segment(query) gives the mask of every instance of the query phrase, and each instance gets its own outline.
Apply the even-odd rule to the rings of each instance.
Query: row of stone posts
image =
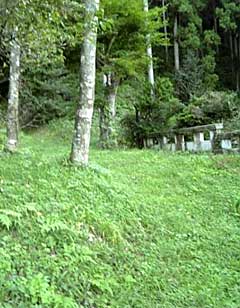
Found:
[[[167,132],[152,135],[145,138],[144,143],[145,147],[149,148],[153,147],[157,147],[161,149],[176,151],[192,151],[196,152],[207,151],[212,151],[214,147],[215,137],[222,133],[223,127],[223,123],[214,124],[184,128],[176,130],[171,130]],[[205,134],[208,134],[208,138],[205,139]],[[187,141],[190,137],[191,141]]]

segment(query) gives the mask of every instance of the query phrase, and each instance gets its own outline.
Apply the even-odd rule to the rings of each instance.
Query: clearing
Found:
[[[20,152],[16,155],[0,154],[0,307],[63,307],[160,308],[209,308],[239,308],[240,288],[240,214],[238,206],[240,201],[240,156],[226,156],[175,154],[143,150],[127,150],[103,151],[92,148],[90,169],[77,168],[70,165],[67,160],[70,149],[70,142],[56,133],[44,130],[33,134],[22,136],[22,144]]]

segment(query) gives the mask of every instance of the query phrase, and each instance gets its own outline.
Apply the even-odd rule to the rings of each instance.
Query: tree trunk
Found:
[[[112,146],[116,143],[114,136],[114,125],[116,113],[116,99],[118,88],[119,82],[118,80],[114,78],[113,74],[109,73],[105,78],[106,82],[104,83],[105,87],[106,95],[107,101],[106,99],[106,104],[100,108],[100,118],[99,122],[100,130],[100,141],[101,147],[106,148],[108,148]]]
[[[11,43],[10,65],[9,88],[8,106],[7,117],[7,136],[6,151],[14,152],[17,148],[18,143],[19,123],[18,115],[19,103],[19,91],[20,69],[20,46],[17,41],[17,30],[13,36]]]
[[[166,11],[164,11],[163,14],[164,30],[164,36],[167,41],[168,35],[166,20],[167,21],[166,15]],[[169,58],[168,46],[166,44],[165,49],[166,62],[168,62]],[[165,0],[162,0],[162,7],[165,7]]]
[[[238,90],[240,93],[240,34],[239,32],[238,39],[238,59],[237,57],[238,61]]]
[[[178,17],[177,13],[176,13],[174,21],[174,53],[175,65],[175,69],[177,72],[180,68],[179,50],[178,33]]]
[[[97,24],[98,20],[96,13],[99,7],[99,0],[85,0],[85,7],[86,11],[85,22],[85,30],[81,53],[80,82],[80,101],[77,109],[75,123],[75,127],[70,158],[71,161],[75,164],[87,165],[88,163],[89,154],[90,136],[92,120],[95,92],[96,59]]]
[[[230,30],[229,34],[229,38],[230,50],[231,58],[233,61],[234,56],[233,47],[233,40],[232,33]]]
[[[152,49],[150,35],[147,35],[146,39],[147,45],[147,56],[149,57],[148,74],[148,79],[153,89],[154,85],[154,77],[153,62]],[[144,11],[147,13],[149,11],[148,0],[143,0],[144,7]],[[153,91],[152,89],[152,93],[153,95]]]
[[[238,93],[240,90],[240,75],[239,70],[237,67],[236,76],[236,89]]]
[[[238,39],[238,58],[240,64],[240,34],[239,32]]]
[[[233,44],[233,40],[232,33],[230,30],[229,35],[229,39],[230,49],[231,61],[231,65],[232,79],[233,85],[234,83],[234,78],[235,80],[234,75],[234,57]]]
[[[218,34],[218,20],[216,15],[216,11],[217,5],[215,0],[214,0],[212,4],[213,8],[212,7],[213,13],[214,25],[213,25],[215,33]],[[217,44],[216,49],[217,54],[219,54],[219,47]]]
[[[137,128],[136,135],[136,144],[138,147],[138,148],[142,149],[144,147],[144,143],[143,139],[138,130]],[[134,106],[135,110],[135,118],[137,126],[139,125],[140,121],[140,112],[137,107],[138,106]]]
[[[234,47],[235,59],[236,75],[236,90],[239,91],[240,89],[240,82],[239,78],[240,80],[239,71],[239,67],[238,50],[239,46],[238,41],[238,36],[239,35],[235,34],[234,39]]]
[[[236,33],[234,36],[234,53],[237,60],[238,57],[238,38]]]

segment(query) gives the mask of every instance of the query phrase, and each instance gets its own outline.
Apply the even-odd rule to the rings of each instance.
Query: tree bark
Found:
[[[239,65],[239,60],[238,56],[239,52],[238,36],[239,35],[235,34],[234,39],[234,46],[235,56],[235,60],[236,66],[235,64],[236,70],[236,89],[239,93],[240,87],[240,82]]]
[[[152,86],[153,89],[154,85],[154,77],[153,60],[152,49],[150,35],[148,34],[146,38],[147,46],[147,55],[149,59],[148,72],[148,78],[149,82]],[[149,11],[148,0],[143,0],[144,7],[144,11],[147,13]],[[153,91],[152,89],[152,93],[153,95]]]
[[[216,1],[214,0],[212,4],[213,17],[213,21],[214,25],[213,25],[215,33],[218,34],[218,20],[216,15],[216,11],[217,5]],[[219,54],[219,47],[217,44],[216,49],[217,54]]]
[[[178,17],[177,12],[174,19],[174,55],[175,65],[175,69],[177,72],[180,68],[179,50],[178,33]]]
[[[234,36],[234,51],[236,59],[238,58],[238,38],[236,33]]]
[[[236,76],[236,91],[239,92],[240,90],[240,75],[239,70],[237,67]]]
[[[106,121],[107,122],[105,118],[106,116],[106,114],[104,106],[101,106],[99,109],[99,123],[100,139],[100,144],[101,148],[105,148],[105,144],[107,139],[108,139],[108,133],[106,125]]]
[[[233,40],[232,33],[230,30],[229,35],[229,39],[230,49],[231,61],[231,65],[232,79],[233,85],[234,83],[234,78],[235,80],[234,75],[234,57],[233,44]]]
[[[104,79],[106,82],[104,83],[106,94],[106,104],[100,108],[99,112],[100,112],[99,124],[100,128],[100,143],[101,147],[106,148],[108,148],[112,146],[117,142],[115,142],[114,133],[114,125],[116,113],[116,99],[118,88],[119,82],[111,73],[106,76],[106,74]]]
[[[237,59],[238,65],[237,67],[238,71],[238,80],[237,91],[240,92],[240,32],[238,35],[238,58],[237,56],[238,61]]]
[[[238,58],[240,64],[240,34],[239,32],[238,39]]]
[[[136,136],[136,144],[138,147],[138,148],[142,149],[144,147],[144,143],[143,139],[138,130],[137,129]],[[139,125],[141,119],[140,118],[140,112],[137,107],[136,105],[134,106],[135,110],[135,116],[136,124]]]
[[[167,25],[166,22],[167,18],[166,17],[166,11],[164,11],[163,14],[164,30],[164,36],[167,41],[168,35]],[[168,46],[166,44],[165,49],[166,62],[168,62],[169,58]],[[162,7],[165,7],[165,0],[162,0]]]
[[[85,21],[85,30],[81,53],[80,82],[80,101],[76,113],[74,134],[72,144],[72,149],[70,159],[74,164],[83,165],[88,165],[89,154],[90,136],[95,95],[96,58],[97,25],[98,21],[96,14],[99,7],[99,0],[85,0],[85,8],[86,12]]]
[[[16,151],[18,145],[19,125],[18,113],[19,107],[19,91],[20,69],[20,46],[17,40],[17,31],[14,32],[13,38],[11,42],[10,67],[9,86],[8,108],[7,113],[7,137],[6,150],[12,152]]]
[[[234,59],[233,44],[233,40],[232,33],[230,30],[229,35],[229,39],[230,49],[231,59],[233,60]]]

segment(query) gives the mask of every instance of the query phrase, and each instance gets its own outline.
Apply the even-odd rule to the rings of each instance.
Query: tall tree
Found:
[[[153,57],[151,41],[150,34],[147,34],[146,38],[147,48],[147,55],[149,59],[148,70],[148,79],[150,84],[151,84],[153,90],[154,84],[154,76],[153,61]],[[148,0],[143,0],[144,8],[144,10],[147,14],[149,11],[149,7]],[[153,91],[152,89],[152,93],[153,95]]]
[[[162,0],[162,6],[164,10],[163,13],[163,18],[164,32],[164,36],[167,43],[168,37],[167,21],[166,6],[165,8],[166,3],[165,0]],[[168,45],[166,44],[165,48],[165,52],[166,62],[168,62],[169,58],[169,54]]]
[[[57,27],[60,23],[60,14],[56,14],[57,4],[62,4],[62,0],[38,0],[32,1],[18,0],[0,1],[0,12],[1,18],[0,22],[1,36],[0,45],[1,43],[1,54],[9,65],[9,92],[7,118],[7,137],[6,150],[13,151],[17,150],[18,140],[19,120],[18,115],[19,103],[20,65],[30,63],[33,65],[51,61],[56,54],[63,55],[56,47],[56,37],[59,44],[59,32]],[[34,24],[31,22],[34,18]],[[48,52],[45,51],[47,47]]]
[[[99,118],[100,140],[100,146],[103,148],[109,148],[115,145],[116,143],[114,131],[115,131],[115,127],[116,107],[116,101],[118,89],[120,81],[115,73],[111,72],[104,75],[104,83],[103,81],[104,87],[104,97],[105,103],[100,104],[99,111]]]
[[[180,62],[179,45],[178,28],[178,15],[176,12],[174,19],[174,56],[175,70],[178,71],[179,71],[180,67]]]
[[[229,39],[229,46],[231,62],[232,72],[233,81],[235,85],[235,89],[240,92],[240,61],[239,57],[240,53],[239,39],[240,33],[240,2],[232,0],[221,0],[221,7],[216,9],[216,14],[219,18],[220,27],[223,28],[228,35]]]
[[[19,90],[20,68],[20,46],[18,42],[17,35],[17,29],[16,27],[12,37],[11,44],[10,66],[9,87],[8,107],[7,116],[7,136],[6,151],[14,152],[17,148],[18,143],[19,127],[18,110],[19,112]]]
[[[89,151],[91,127],[95,94],[96,63],[96,53],[97,31],[98,17],[96,16],[99,6],[99,0],[85,0],[85,29],[81,53],[80,80],[80,99],[76,114],[75,123],[75,127],[70,158],[74,164],[87,165],[89,158]]]
[[[196,46],[199,42],[201,23],[202,21],[199,15],[202,9],[206,4],[206,0],[197,0],[193,1],[187,0],[173,0],[169,2],[168,8],[169,24],[172,28],[173,38],[173,52],[174,66],[176,73],[181,67],[181,57],[185,55],[185,49],[189,50],[189,47],[195,49],[200,46]]]
[[[152,60],[152,55],[146,51],[153,45],[157,45],[164,42],[164,36],[160,31],[162,24],[162,9],[154,8],[148,10],[148,1],[138,0],[124,0],[120,1],[116,0],[111,1],[107,0],[101,2],[104,15],[100,21],[100,32],[98,36],[98,68],[104,76],[105,81],[102,84],[102,76],[99,85],[104,84],[104,89],[98,90],[105,93],[105,97],[100,99],[98,94],[97,101],[99,108],[100,143],[102,147],[108,147],[116,144],[116,136],[114,126],[116,126],[113,108],[116,104],[116,100],[119,84],[130,78],[137,78],[143,75],[147,70],[149,73],[149,80],[152,85],[154,84],[154,78]],[[147,8],[144,12],[144,2]]]

